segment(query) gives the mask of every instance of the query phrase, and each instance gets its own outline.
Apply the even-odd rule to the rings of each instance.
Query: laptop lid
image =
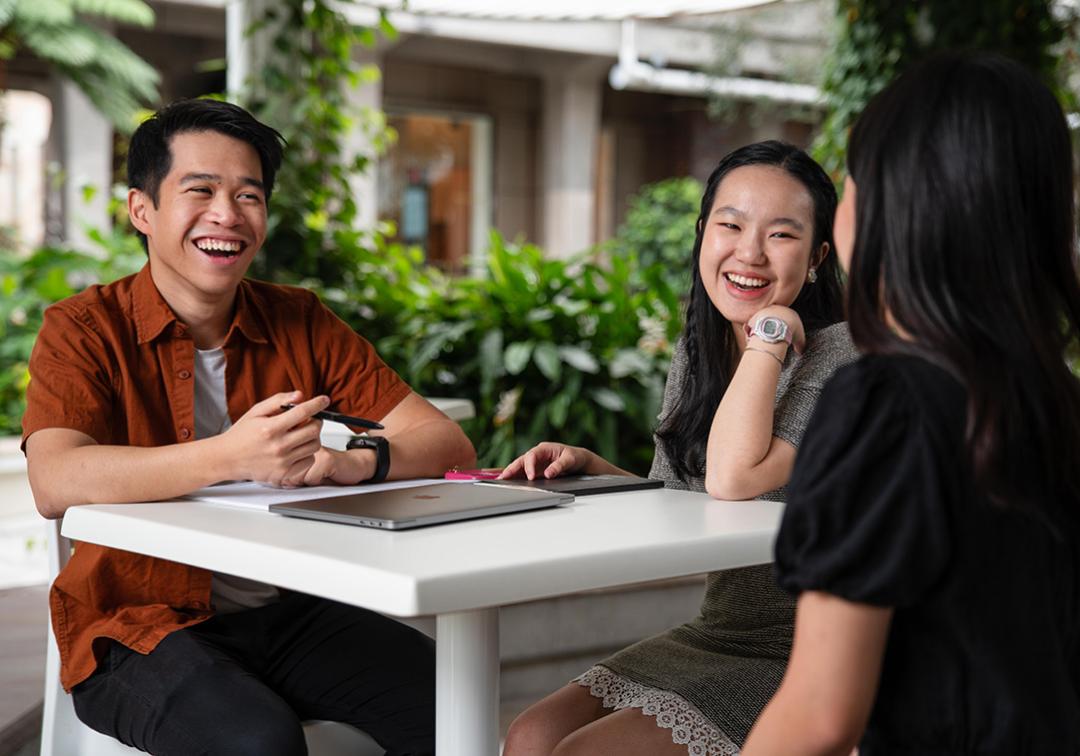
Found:
[[[523,478],[515,478],[500,480],[483,481],[483,485],[504,485],[553,492],[572,494],[576,496],[594,494],[650,489],[663,487],[663,481],[632,476],[609,474],[582,475],[530,480]]]
[[[504,487],[492,487],[461,483],[443,483],[402,489],[345,495],[302,502],[293,502],[270,505],[270,511],[290,516],[368,527],[398,530],[550,507],[573,502],[573,495]]]

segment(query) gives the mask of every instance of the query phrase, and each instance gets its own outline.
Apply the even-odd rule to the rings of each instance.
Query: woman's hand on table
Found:
[[[538,478],[552,478],[564,475],[587,472],[594,459],[601,459],[587,449],[551,442],[542,442],[511,462],[500,474],[499,479],[504,479],[523,476],[530,480]]]
[[[632,476],[633,474],[614,465],[588,449],[552,442],[542,442],[506,466],[498,479],[504,479],[523,476],[531,480],[542,478],[550,479],[561,476],[579,474]]]

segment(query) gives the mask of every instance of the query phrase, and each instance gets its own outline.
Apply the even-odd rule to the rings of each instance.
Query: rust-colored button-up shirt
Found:
[[[179,321],[153,284],[148,264],[137,274],[105,286],[96,286],[48,308],[30,360],[30,381],[23,424],[23,446],[31,434],[47,427],[79,430],[104,445],[156,446],[186,442],[195,439],[194,376],[195,346],[186,326]],[[379,420],[411,392],[407,384],[380,360],[373,348],[306,290],[246,280],[239,285],[233,321],[225,339],[227,411],[234,422],[255,403],[277,392],[300,390],[307,396],[326,394],[332,398],[331,409]],[[100,639],[111,638],[140,653],[148,653],[169,633],[209,618],[211,575],[207,570],[81,542],[51,588],[50,604],[53,627],[60,653],[62,685],[68,690],[94,673]]]

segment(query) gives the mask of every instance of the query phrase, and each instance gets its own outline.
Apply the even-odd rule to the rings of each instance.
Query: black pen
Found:
[[[332,411],[324,410],[313,413],[312,417],[320,419],[341,423],[346,425],[366,428],[376,430],[383,430],[384,426],[376,422],[363,418],[355,417]],[[286,410],[294,408],[297,405],[291,404],[284,404],[281,409]]]

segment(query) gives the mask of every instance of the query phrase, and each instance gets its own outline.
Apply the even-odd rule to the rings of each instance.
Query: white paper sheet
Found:
[[[202,488],[181,498],[211,503],[267,510],[271,504],[306,501],[331,497],[407,488],[440,483],[457,482],[439,479],[416,479],[350,486],[328,485],[288,489],[278,488],[250,481],[230,482]]]

